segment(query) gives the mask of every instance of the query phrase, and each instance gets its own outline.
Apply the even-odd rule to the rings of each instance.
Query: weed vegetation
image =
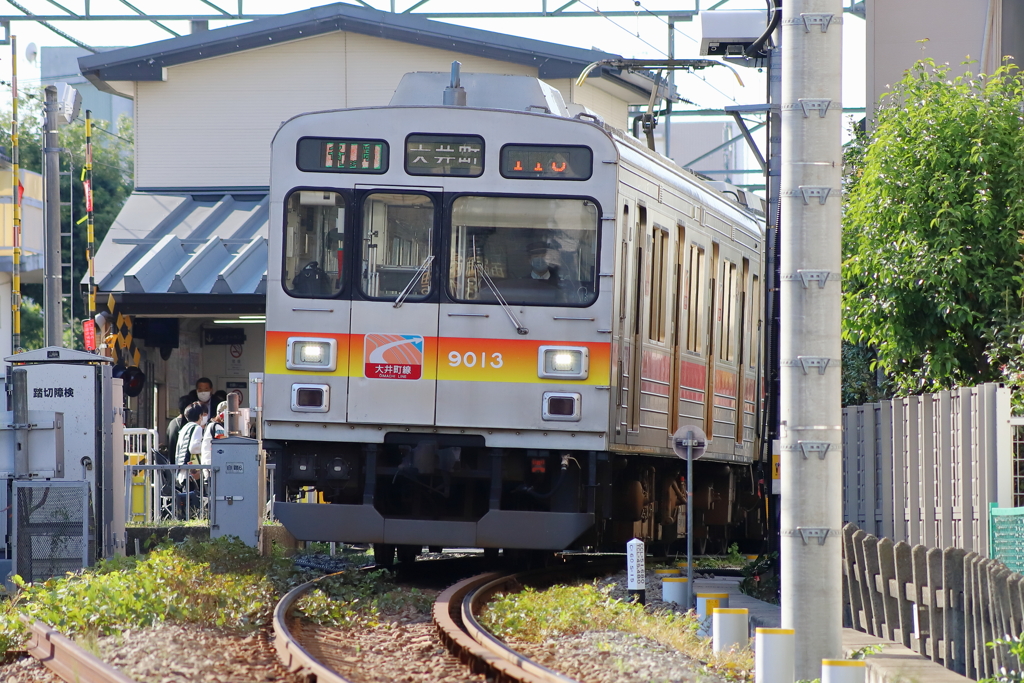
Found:
[[[596,630],[612,630],[636,634],[675,648],[691,658],[701,672],[734,681],[753,681],[753,652],[748,648],[728,653],[713,654],[710,640],[697,635],[699,623],[694,612],[680,614],[668,611],[648,612],[640,604],[624,602],[609,596],[610,587],[603,589],[588,584],[575,586],[560,586],[541,591],[528,588],[519,593],[505,595],[491,602],[481,617],[481,623],[496,636],[505,640],[541,643],[548,639]]]
[[[747,557],[739,552],[739,545],[734,543],[728,548],[726,556],[704,556],[694,558],[694,568],[699,570],[704,569],[741,568],[745,566],[748,562]]]
[[[162,622],[199,623],[252,631],[270,625],[276,602],[290,589],[320,574],[296,568],[292,560],[278,553],[271,557],[260,557],[256,550],[235,539],[222,538],[211,541],[188,540],[178,545],[165,544],[142,556],[110,558],[84,571],[29,584],[14,576],[19,591],[0,605],[0,648],[4,651],[20,649],[27,632],[19,615],[44,622],[68,636],[85,641],[130,629],[144,628]],[[392,607],[398,599],[385,572],[352,571],[330,576],[320,582],[319,590],[301,600],[297,608],[309,618],[328,625],[375,624],[378,612]]]

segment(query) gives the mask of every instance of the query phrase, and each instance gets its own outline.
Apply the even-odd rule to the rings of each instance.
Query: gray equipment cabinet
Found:
[[[4,358],[8,366],[6,411],[0,415],[0,500],[8,510],[8,545],[3,559],[17,560],[16,572],[34,580],[93,563],[98,558],[124,551],[124,496],[121,380],[112,378],[111,358],[59,347],[49,347]],[[24,372],[26,378],[25,397],[28,421],[24,426],[16,422],[15,376]],[[29,456],[19,461],[14,455],[27,447]]]
[[[211,538],[234,535],[250,546],[258,546],[260,521],[259,507],[260,479],[260,453],[257,440],[241,437],[229,437],[212,441],[211,462],[213,469],[213,479],[210,530]]]

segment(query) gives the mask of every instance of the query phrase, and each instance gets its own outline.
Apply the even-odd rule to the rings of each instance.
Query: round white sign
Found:
[[[684,459],[687,459],[688,446],[692,448],[692,455],[695,460],[701,457],[706,452],[707,439],[703,430],[696,426],[692,425],[682,425],[674,434],[671,439],[671,444],[674,451],[677,456]]]

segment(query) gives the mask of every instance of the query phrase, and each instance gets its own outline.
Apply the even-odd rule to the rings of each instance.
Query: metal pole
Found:
[[[57,87],[48,85],[45,89],[44,152],[45,212],[44,245],[44,330],[46,346],[63,346],[61,253],[60,234],[60,209],[59,140],[57,118]]]
[[[823,659],[841,659],[841,491],[840,312],[842,115],[841,98],[842,0],[788,0],[782,26],[784,44],[781,113],[782,130],[781,235],[780,331],[781,381],[781,559],[782,627],[796,629],[796,679],[820,678]]]
[[[21,211],[19,134],[18,121],[17,49],[17,37],[11,35],[12,61],[12,124],[11,129],[12,157],[12,190],[13,212],[12,267],[12,354],[21,352],[21,318],[20,313],[21,301]]]
[[[668,23],[668,58],[671,60],[675,58],[675,19],[669,16]],[[672,160],[671,147],[671,116],[666,116],[664,122],[664,155]],[[674,91],[674,70],[668,70],[668,92]]]
[[[766,186],[768,213],[764,283],[766,332],[764,340],[765,378],[768,396],[765,419],[766,427],[762,436],[764,459],[770,468],[774,468],[773,457],[778,452],[780,383],[779,374],[779,338],[780,324],[779,301],[780,272],[778,255],[779,239],[782,144],[781,140],[782,66],[781,21],[773,36],[774,44],[768,51],[768,87],[767,146],[768,152]],[[766,522],[768,530],[768,552],[778,552],[778,519],[780,499],[779,490],[769,489],[770,502]]]
[[[93,172],[92,123],[91,110],[87,110],[85,120],[85,134],[86,148],[85,171],[86,176],[85,197],[87,216],[87,260],[89,277],[87,298],[88,302],[88,320],[83,321],[83,333],[85,325],[92,325],[95,330],[96,300],[95,273],[94,263],[95,245],[93,194]]]
[[[228,436],[248,436],[240,434],[239,416],[240,403],[238,393],[228,393],[227,398],[228,406],[224,422],[225,431]]]
[[[687,600],[686,609],[690,609],[693,604],[694,587],[693,568],[693,491],[692,487],[693,473],[693,447],[694,435],[692,431],[687,431],[687,487],[686,491],[687,515],[686,525],[687,533]]]
[[[22,367],[14,369],[12,373],[13,381],[13,389],[12,404],[15,427],[15,444],[14,465],[16,478],[23,478],[29,475],[28,428],[29,419],[28,410],[28,370]]]

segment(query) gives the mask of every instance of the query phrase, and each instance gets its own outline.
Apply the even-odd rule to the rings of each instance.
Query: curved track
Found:
[[[440,595],[433,605],[433,618],[441,639],[449,649],[454,654],[475,673],[483,673],[499,682],[540,683],[577,683],[573,679],[547,668],[520,654],[495,637],[480,625],[475,617],[495,594],[501,592],[517,592],[524,584],[543,585],[581,576],[603,574],[618,568],[623,563],[621,558],[586,563],[583,567],[575,563],[556,568],[512,574],[492,573],[478,575],[455,584]]]
[[[274,636],[274,646],[282,663],[291,671],[301,672],[306,678],[322,683],[351,683],[348,679],[322,664],[305,649],[291,633],[288,624],[291,611],[300,597],[330,574],[298,586],[287,593],[280,601],[275,609],[273,620]]]

